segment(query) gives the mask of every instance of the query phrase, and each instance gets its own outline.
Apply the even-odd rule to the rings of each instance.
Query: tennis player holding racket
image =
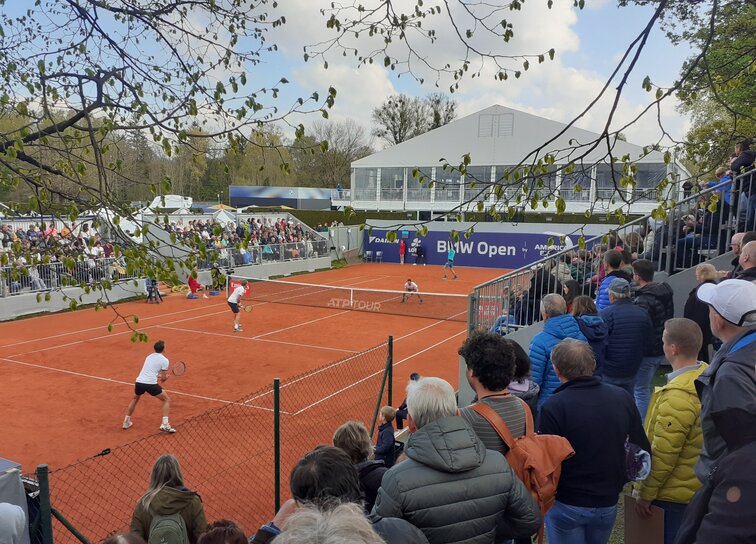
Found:
[[[244,332],[241,328],[240,321],[241,320],[240,305],[246,292],[247,280],[242,280],[240,284],[233,291],[227,300],[228,304],[234,315],[234,332]],[[252,307],[244,307],[245,311],[249,311],[247,309]]]
[[[175,433],[176,429],[169,424],[169,416],[170,404],[169,397],[158,382],[163,383],[168,379],[169,361],[163,354],[165,347],[164,341],[160,340],[154,344],[154,352],[146,357],[141,371],[136,380],[134,397],[129,405],[122,427],[125,431],[133,425],[131,417],[141,396],[146,392],[162,401],[163,405],[162,411],[163,415],[160,430],[167,433]]]

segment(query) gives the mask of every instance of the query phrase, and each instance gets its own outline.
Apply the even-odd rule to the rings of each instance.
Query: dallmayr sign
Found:
[[[502,233],[474,232],[469,239],[460,234],[459,242],[453,242],[448,232],[430,231],[423,237],[413,230],[398,231],[395,242],[390,242],[387,237],[387,230],[373,229],[371,233],[365,232],[365,250],[374,252],[383,251],[383,262],[399,262],[399,239],[405,239],[410,255],[406,262],[413,263],[417,246],[422,245],[428,264],[443,265],[446,261],[449,245],[453,243],[456,250],[455,265],[468,266],[515,269],[527,265],[540,259],[551,252],[577,245],[577,236],[565,238],[562,243],[559,233]]]

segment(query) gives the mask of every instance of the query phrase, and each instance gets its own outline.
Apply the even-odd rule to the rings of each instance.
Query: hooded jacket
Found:
[[[596,295],[596,307],[598,311],[600,311],[606,308],[610,305],[608,290],[611,283],[617,278],[624,279],[632,283],[632,277],[622,270],[615,270],[608,273],[602,280]]]
[[[207,524],[201,498],[199,494],[186,488],[177,488],[165,486],[152,499],[149,510],[145,509],[141,499],[137,502],[129,530],[139,535],[147,542],[149,536],[150,526],[154,515],[167,515],[179,513],[184,520],[189,538],[191,544],[196,543],[198,537],[206,530]]]
[[[500,453],[486,449],[471,427],[460,416],[450,416],[427,424],[411,434],[405,451],[408,459],[394,466],[384,476],[373,511],[375,516],[404,518],[424,533],[430,544],[462,543],[469,544],[490,544],[495,541],[497,526],[507,523],[517,536],[529,536],[537,531],[542,523],[538,506]]]
[[[355,464],[357,470],[360,483],[365,496],[365,509],[368,513],[372,510],[384,473],[388,470],[382,461],[372,461],[368,460]]]
[[[665,321],[674,317],[673,289],[666,283],[651,282],[637,289],[635,295],[634,304],[643,308],[649,313],[653,327],[653,341],[649,342],[644,342],[644,357],[664,356],[662,338]]]
[[[608,326],[608,339],[602,376],[607,376],[615,378],[622,378],[635,376],[643,358],[643,345],[652,333],[652,325],[648,312],[641,307],[635,305],[628,299],[621,299],[599,313]]]
[[[596,361],[596,367],[594,375],[601,375],[604,365],[606,349],[608,342],[608,326],[600,316],[596,315],[584,315],[576,318],[579,326],[580,330],[586,338],[593,351]]]
[[[531,410],[532,414],[537,414],[537,409],[538,399],[540,391],[540,386],[532,380],[528,379],[524,379],[522,382],[514,381],[510,383],[509,388],[510,392],[524,401],[528,405]]]
[[[756,361],[756,328],[749,328],[722,346],[713,357],[710,365],[698,378],[695,383],[701,403],[701,420],[704,442],[696,469],[696,474],[702,482],[706,480],[718,460],[726,453],[727,447],[712,418],[712,414],[734,408],[741,408],[752,402],[756,395],[756,376],[754,372],[754,361]]]
[[[582,333],[575,317],[569,314],[559,316],[551,317],[545,323],[543,331],[535,336],[531,342],[529,355],[531,360],[531,379],[539,385],[540,389],[538,404],[539,409],[560,385],[559,381],[551,364],[551,349],[565,338],[571,338],[586,342],[586,338]]]
[[[756,403],[752,403],[744,408],[729,409],[712,414],[713,419],[718,431],[726,442],[729,453],[719,461],[716,468],[704,483],[703,489],[695,496],[686,509],[675,542],[676,544],[731,543],[749,543],[756,542],[756,526],[753,522],[754,505],[756,504],[756,473],[753,469],[753,460],[756,456]]]
[[[687,504],[701,485],[694,471],[703,441],[700,420],[700,402],[696,393],[694,381],[707,367],[706,363],[701,363],[697,368],[691,369],[677,376],[665,385],[656,389],[651,400],[649,411],[646,417],[645,430],[651,444],[651,471],[648,477],[637,486],[641,499],[650,501],[659,500],[683,504]]]

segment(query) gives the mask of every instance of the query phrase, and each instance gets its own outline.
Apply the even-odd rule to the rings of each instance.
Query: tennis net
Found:
[[[260,303],[286,304],[303,306],[328,308],[434,319],[465,322],[467,318],[468,304],[468,296],[459,294],[446,294],[423,292],[412,294],[399,291],[360,288],[302,283],[280,280],[247,278],[239,276],[229,276],[228,289],[232,290],[241,284],[242,280],[246,279],[248,283],[245,299]]]

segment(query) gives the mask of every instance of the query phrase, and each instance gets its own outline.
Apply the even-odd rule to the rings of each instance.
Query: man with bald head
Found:
[[[750,241],[743,246],[739,257],[739,263],[741,271],[736,277],[736,279],[744,280],[753,282],[756,281],[756,241]]]

